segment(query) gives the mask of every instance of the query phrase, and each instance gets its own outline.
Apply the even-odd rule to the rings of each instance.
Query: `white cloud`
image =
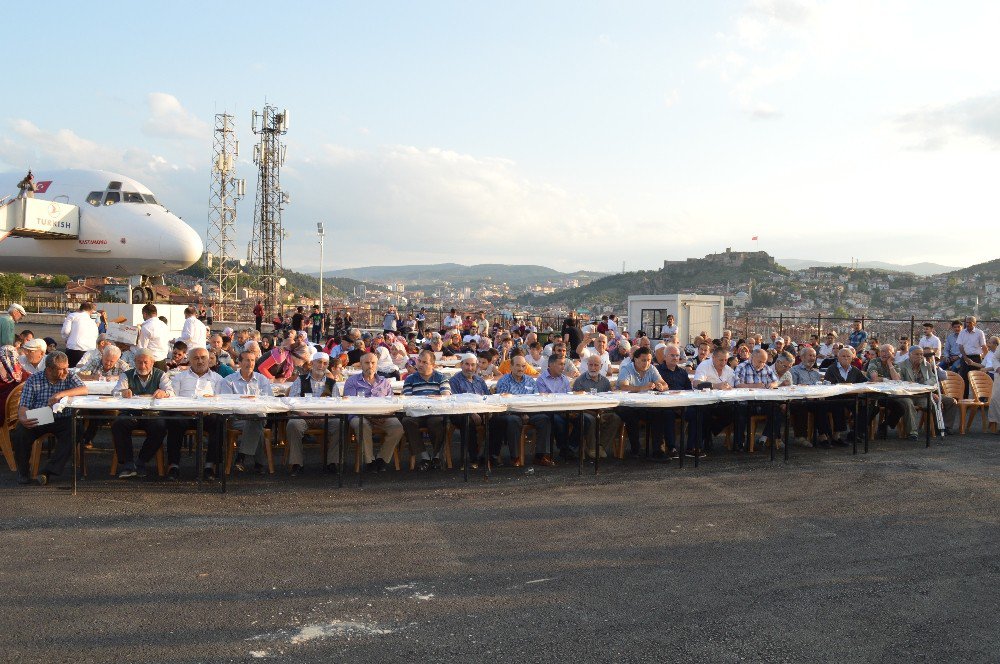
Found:
[[[211,135],[211,129],[208,124],[184,108],[178,99],[170,94],[159,92],[154,92],[149,94],[147,98],[150,114],[143,126],[143,131],[150,135],[163,138],[182,139],[192,139],[208,141]]]
[[[298,219],[326,219],[350,251],[339,255],[336,263],[346,266],[396,261],[411,262],[455,261],[464,263],[485,262],[542,262],[566,269],[608,263],[607,252],[624,251],[627,246],[618,217],[612,212],[560,187],[523,176],[514,162],[505,158],[475,156],[445,149],[395,145],[367,151],[326,144],[310,161],[310,169],[295,169],[295,180],[285,185],[295,193],[297,204],[286,211],[285,222],[291,228],[304,226]],[[313,243],[294,233],[284,248],[289,265],[315,263]]]
[[[954,103],[935,106],[927,106],[900,114],[894,120],[895,129],[903,136],[909,147],[926,150],[942,149],[950,145],[968,145],[995,149],[1000,147],[1000,92],[994,94],[970,98]]]
[[[675,88],[668,93],[664,96],[664,108],[672,108],[678,103],[680,99],[680,95],[679,91]]]

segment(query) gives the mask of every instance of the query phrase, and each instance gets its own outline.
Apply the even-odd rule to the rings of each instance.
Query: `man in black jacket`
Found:
[[[837,352],[837,361],[827,369],[824,379],[831,384],[869,382],[867,378],[862,371],[853,365],[856,353],[853,347],[845,346]],[[829,404],[827,412],[833,416],[833,429],[834,433],[832,441],[820,440],[819,447],[842,446],[849,445],[844,439],[847,435],[845,408],[842,403],[833,402]],[[826,417],[826,412],[818,411],[816,417]],[[868,421],[865,417],[861,416],[862,421]],[[859,423],[855,423],[856,429]]]

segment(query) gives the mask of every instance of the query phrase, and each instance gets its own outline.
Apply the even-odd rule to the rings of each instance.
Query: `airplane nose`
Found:
[[[185,223],[181,222],[175,225],[168,231],[160,235],[160,250],[163,260],[177,264],[179,269],[184,269],[201,259],[203,251],[203,242],[198,233]]]

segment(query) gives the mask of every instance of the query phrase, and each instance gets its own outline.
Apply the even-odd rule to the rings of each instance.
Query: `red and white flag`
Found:
[[[758,235],[757,237],[756,235],[752,237],[752,241],[757,241],[758,239]]]
[[[35,193],[45,193],[49,187],[52,183],[52,181],[40,181],[35,184]]]

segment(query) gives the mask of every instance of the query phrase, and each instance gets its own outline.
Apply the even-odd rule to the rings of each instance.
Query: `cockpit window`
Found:
[[[144,201],[141,194],[134,192],[129,192],[125,191],[127,192],[123,192],[124,202],[129,203],[144,203]]]
[[[87,198],[87,202],[93,206],[100,206],[102,201],[103,192],[99,191],[95,191],[88,194]]]
[[[107,206],[120,202],[120,193],[116,191],[106,193],[104,201],[104,205]]]
[[[108,190],[120,190],[122,186],[122,183],[117,181],[111,181],[108,185]]]
[[[158,205],[158,203],[154,196],[150,194],[142,194],[143,200],[148,204]]]

